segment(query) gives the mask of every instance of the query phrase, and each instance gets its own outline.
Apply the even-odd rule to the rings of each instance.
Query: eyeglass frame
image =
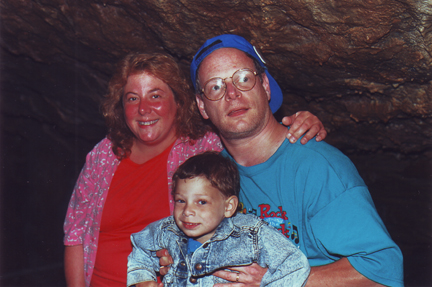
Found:
[[[256,78],[260,76],[257,71],[253,71],[252,69],[247,68],[243,68],[234,72],[231,77],[222,78],[220,77],[215,77],[211,78],[205,82],[202,89],[201,90],[201,95],[202,93],[205,97],[207,99],[210,101],[218,101],[220,100],[226,95],[227,85],[225,81],[225,80],[230,78],[232,79],[237,72],[245,70],[252,72],[252,73],[254,76],[254,81],[255,79],[253,86],[249,89],[245,90],[239,89],[235,83],[233,81],[232,83],[236,89],[237,89],[244,92],[252,90],[255,87],[256,83]],[[223,83],[225,88],[224,92],[220,98],[216,99],[211,99],[207,97],[204,91],[205,88],[208,83],[214,79],[221,79]]]

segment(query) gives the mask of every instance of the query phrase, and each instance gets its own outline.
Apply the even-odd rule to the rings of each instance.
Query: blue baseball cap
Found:
[[[274,113],[281,107],[283,100],[283,95],[281,89],[273,77],[269,73],[265,64],[265,62],[254,46],[241,36],[229,34],[226,34],[217,36],[208,40],[203,44],[194,57],[191,64],[191,78],[196,91],[196,80],[198,67],[204,59],[214,51],[220,48],[235,48],[244,52],[256,59],[265,70],[265,72],[269,80],[271,92],[271,98],[269,104],[272,111]]]

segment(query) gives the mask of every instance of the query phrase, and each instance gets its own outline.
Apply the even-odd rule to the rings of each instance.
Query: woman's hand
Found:
[[[307,111],[300,111],[293,115],[284,117],[281,122],[286,126],[290,126],[289,132],[287,137],[291,143],[295,143],[303,134],[305,134],[301,140],[301,144],[305,144],[316,135],[316,141],[320,141],[326,138],[327,132],[324,127],[321,121],[316,116],[311,113]]]
[[[227,269],[234,271],[233,272],[222,270],[217,271],[213,273],[213,275],[229,281],[234,283],[215,284],[214,287],[233,286],[260,286],[263,277],[267,270],[267,269],[260,267],[258,264],[254,263],[248,266],[236,267],[232,267]]]
[[[158,251],[157,250],[156,254],[159,258],[159,262],[161,266],[159,272],[162,276],[166,275],[168,272],[170,267],[168,266],[171,265],[173,262],[173,260],[169,253],[167,249],[163,249]]]

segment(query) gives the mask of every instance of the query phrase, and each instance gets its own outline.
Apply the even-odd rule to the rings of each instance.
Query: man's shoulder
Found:
[[[301,151],[305,153],[309,153],[313,155],[318,154],[322,154],[323,156],[337,154],[341,154],[342,152],[337,148],[332,145],[331,145],[324,141],[321,141],[317,142],[314,138],[310,140],[305,144],[300,143],[300,140],[293,144],[288,141],[286,141],[289,145],[293,145],[291,146],[298,151]]]
[[[322,161],[325,162],[341,162],[350,161],[346,155],[342,153],[339,149],[323,141],[318,142],[313,139],[306,144],[301,144],[299,140],[293,144],[286,140],[283,145],[283,155],[284,160],[291,161],[294,159],[298,159],[300,161],[305,163],[309,160],[316,162]]]
[[[298,144],[294,144],[295,150],[293,151],[293,155],[289,160],[296,166],[297,170],[310,176],[312,174],[318,178],[322,178],[327,173],[323,170],[326,170],[336,175],[338,179],[345,183],[350,182],[354,182],[359,185],[364,185],[363,181],[358,173],[357,169],[352,161],[343,153],[335,147],[323,141],[319,142],[313,140],[304,145]]]
[[[278,151],[274,154],[270,160],[261,167],[248,170],[240,175],[253,176],[270,176],[273,174],[286,178],[299,175],[310,176],[314,176],[321,178],[326,173],[325,169],[344,177],[347,176],[351,177],[357,174],[357,170],[352,162],[349,158],[336,148],[325,142],[317,142],[313,140],[304,145],[298,142],[293,144],[286,140]]]

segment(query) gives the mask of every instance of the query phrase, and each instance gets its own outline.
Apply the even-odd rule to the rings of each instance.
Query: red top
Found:
[[[130,234],[140,231],[150,223],[170,215],[168,195],[167,166],[168,155],[172,147],[172,145],[161,154],[141,165],[132,162],[129,158],[122,160],[114,175],[103,211],[98,247],[93,275],[91,281],[91,286],[126,286],[127,258],[133,249],[130,240]]]

